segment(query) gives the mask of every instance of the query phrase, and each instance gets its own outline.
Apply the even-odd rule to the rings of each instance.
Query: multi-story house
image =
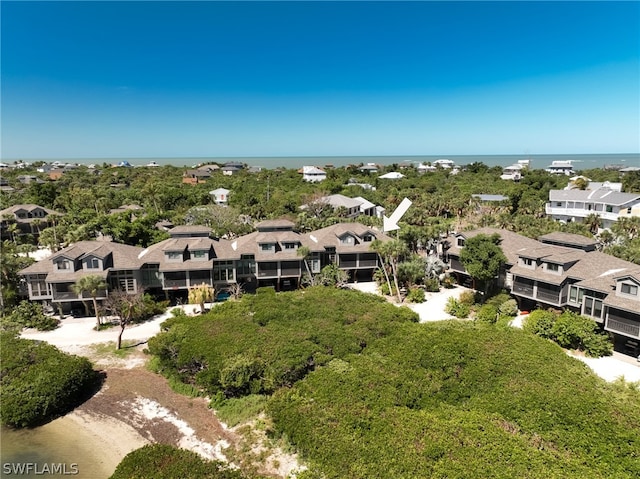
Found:
[[[86,292],[82,297],[71,288],[83,276],[97,276],[103,279],[110,288],[121,289],[130,292],[135,292],[147,285],[142,282],[140,263],[138,256],[143,248],[115,243],[100,241],[81,241],[58,252],[46,259],[37,262],[22,270],[20,274],[25,280],[30,300],[39,301],[50,305],[67,312],[81,307],[80,302],[89,300],[91,296]],[[96,298],[101,300],[107,297],[107,289],[97,292]]]
[[[620,216],[628,216],[640,206],[640,193],[625,193],[608,188],[605,183],[601,186],[592,190],[565,189],[561,190],[549,190],[549,201],[545,206],[546,214],[556,220],[566,222],[576,221],[581,222],[590,215],[595,214],[599,216],[601,221],[601,228],[608,229],[617,221]]]
[[[34,264],[20,272],[27,284],[29,299],[61,306],[64,311],[81,308],[80,302],[84,299],[73,292],[72,285],[82,276],[97,275],[105,279],[110,288],[135,292],[142,289],[156,295],[171,298],[186,298],[190,287],[205,283],[220,291],[235,283],[241,284],[246,292],[262,286],[272,286],[279,290],[297,288],[305,272],[319,273],[325,265],[334,264],[349,273],[351,279],[371,279],[378,264],[378,255],[370,250],[371,242],[377,239],[384,241],[391,239],[382,232],[358,223],[342,223],[309,233],[302,234],[293,230],[294,224],[286,220],[271,220],[259,223],[256,231],[233,240],[214,239],[210,237],[210,228],[200,226],[179,226],[169,230],[170,238],[144,249],[137,247],[102,241],[82,241],[62,250],[49,258]],[[310,253],[304,258],[298,250],[305,245]],[[97,299],[104,299],[109,291],[101,291]]]
[[[333,195],[324,196],[314,201],[317,203],[325,204],[332,207],[334,210],[343,209],[347,218],[356,218],[361,215],[382,218],[386,209],[376,205],[362,197],[355,197],[351,198],[341,194],[331,194]],[[303,205],[301,209],[307,209],[310,205]]]
[[[507,260],[497,280],[499,286],[508,289],[518,302],[520,309],[529,310],[535,307],[569,309],[592,318],[614,337],[615,346],[618,351],[637,356],[640,352],[640,266],[597,251],[593,240],[577,235],[562,233],[553,233],[534,240],[509,231],[490,228],[485,228],[469,232],[459,233],[448,240],[451,245],[446,254],[452,272],[463,281],[468,276],[458,258],[467,238],[482,234],[499,234],[501,238],[500,245]]]
[[[298,172],[302,174],[303,180],[309,182],[317,182],[324,181],[327,177],[327,173],[323,170],[317,167],[313,166],[303,166]]]
[[[11,236],[8,228],[10,223],[14,222],[17,226],[16,234],[20,235],[25,234],[30,234],[37,235],[41,229],[45,228],[51,225],[52,215],[61,215],[58,212],[35,204],[17,204],[0,211],[0,235],[3,239]]]

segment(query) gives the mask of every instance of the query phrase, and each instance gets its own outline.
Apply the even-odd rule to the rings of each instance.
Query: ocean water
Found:
[[[159,157],[135,158],[75,158],[71,159],[59,158],[41,159],[48,162],[59,161],[67,163],[94,164],[118,164],[122,161],[126,161],[133,166],[143,166],[154,160],[158,165],[193,166],[207,162],[216,162],[221,164],[232,161],[270,169],[281,167],[290,168],[299,168],[306,165],[324,166],[331,165],[338,167],[363,163],[374,163],[384,165],[389,165],[408,161],[417,164],[424,162],[432,162],[439,159],[450,159],[460,166],[477,162],[481,162],[489,166],[496,166],[505,167],[513,164],[520,160],[530,159],[532,169],[543,169],[550,165],[554,160],[572,161],[576,170],[598,168],[602,168],[609,165],[629,166],[640,167],[640,153],[624,153],[620,154],[567,154],[519,155],[426,155],[404,156],[305,156],[271,157],[180,157],[165,158]],[[39,160],[32,158],[30,162]]]

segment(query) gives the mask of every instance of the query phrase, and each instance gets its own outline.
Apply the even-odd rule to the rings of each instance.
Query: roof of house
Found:
[[[640,193],[623,193],[614,191],[609,189],[587,190],[574,190],[576,189],[566,190],[549,190],[549,201],[584,201],[604,203],[612,205],[624,205],[634,201],[640,201]]]
[[[303,174],[311,174],[326,175],[325,171],[317,167],[313,166],[303,166],[301,170],[298,171],[302,173]]]
[[[503,195],[493,194],[474,194],[471,196],[480,200],[480,201],[487,202],[497,202],[509,200],[509,197]]]
[[[359,208],[362,202],[354,198],[351,198],[341,194],[333,194],[321,198],[319,201],[326,203],[330,205],[335,208],[343,207],[348,209],[355,208]]]
[[[379,176],[379,178],[384,179],[400,179],[405,177],[406,176],[401,173],[397,172],[390,172]]]
[[[338,253],[359,252],[366,252],[370,250],[371,242],[365,242],[360,240],[357,244],[351,245],[345,245],[341,243],[340,238],[346,234],[350,234],[358,239],[362,239],[367,234],[371,234],[377,239],[385,241],[392,239],[388,235],[374,228],[358,223],[339,223],[304,235],[305,237],[303,244],[312,250],[319,251],[323,250],[328,247],[335,247]]]
[[[273,229],[292,229],[296,224],[286,219],[276,219],[274,220],[265,220],[257,224],[256,227],[259,231]]]
[[[584,246],[592,246],[597,244],[597,241],[595,239],[586,237],[582,235],[575,234],[562,232],[553,232],[539,237],[538,240],[544,243],[562,243],[567,245]]]
[[[208,227],[199,225],[180,225],[174,227],[167,232],[171,235],[175,235],[198,234],[207,234],[207,235],[211,233],[212,229]]]
[[[80,241],[69,246],[59,251],[53,255],[43,260],[37,262],[22,270],[20,274],[39,274],[54,273],[54,263],[56,259],[63,258],[78,260],[91,255],[104,258],[111,254],[113,266],[109,269],[134,269],[138,267],[142,264],[138,258],[139,254],[144,250],[140,247],[117,243],[102,241]],[[83,276],[94,274],[103,274],[99,271],[94,272],[80,271],[75,272],[61,273],[51,277],[55,279],[58,275],[62,280],[71,282],[76,280]]]

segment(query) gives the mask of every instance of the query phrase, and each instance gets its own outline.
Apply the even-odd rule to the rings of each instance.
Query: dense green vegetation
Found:
[[[1,344],[0,353],[1,372],[0,377],[0,418],[4,424],[14,427],[30,427],[42,424],[73,409],[92,393],[99,380],[97,372],[93,370],[90,362],[85,358],[69,355],[46,343],[18,338],[9,332],[3,332],[0,337]]]
[[[599,357],[611,355],[613,351],[613,345],[607,333],[601,332],[596,322],[591,318],[574,313],[570,311],[558,312],[551,310],[535,310],[525,320],[523,324],[524,330],[558,343],[561,347],[583,351],[589,356]]]
[[[211,227],[215,236],[233,236],[250,232],[259,220],[286,217],[294,221],[298,230],[307,231],[348,220],[345,211],[312,207],[300,212],[299,206],[318,204],[317,199],[324,195],[338,193],[353,197],[360,196],[392,212],[405,196],[414,203],[403,218],[399,238],[408,251],[396,265],[398,279],[408,291],[415,282],[414,254],[419,250],[432,249],[442,232],[486,226],[506,228],[533,238],[556,230],[591,236],[598,219],[584,223],[561,224],[546,217],[545,210],[549,190],[566,187],[567,178],[538,170],[528,171],[520,182],[500,180],[501,168],[473,163],[454,176],[448,169],[420,175],[414,166],[402,169],[405,179],[389,181],[358,170],[358,165],[328,170],[328,179],[320,183],[305,183],[295,169],[275,169],[252,173],[244,171],[230,177],[214,171],[207,181],[194,185],[182,183],[182,176],[187,168],[170,166],[155,168],[114,168],[106,164],[90,170],[83,166],[68,172],[56,181],[21,183],[17,176],[28,174],[46,180],[47,176],[31,168],[2,171],[4,176],[16,191],[0,194],[0,209],[19,203],[34,203],[64,213],[52,225],[39,220],[33,222],[33,234],[18,235],[12,219],[7,219],[7,239],[2,246],[2,278],[0,294],[0,310],[18,303],[16,272],[28,265],[31,260],[18,256],[18,243],[39,244],[56,250],[72,242],[107,234],[116,242],[144,246],[166,239],[168,234],[156,228],[157,221],[168,220],[174,224],[202,224]],[[640,264],[640,218],[631,218],[596,236],[603,251]],[[626,192],[640,191],[637,173],[621,176],[619,172],[594,169],[577,172],[597,181],[623,181]],[[230,189],[229,207],[213,205],[208,191],[219,187]],[[482,204],[472,194],[504,194],[509,200]],[[111,214],[110,210],[129,204],[138,204],[143,210]],[[362,217],[358,221],[376,225],[382,224],[378,218]],[[399,169],[399,165],[387,165],[380,173]],[[386,254],[383,260],[393,267],[393,255]],[[370,183],[375,189],[362,189],[357,183]],[[423,283],[432,288],[433,278],[426,278]],[[389,293],[398,294],[392,286],[388,284]]]
[[[402,324],[395,335],[382,339],[362,354],[331,362],[328,366],[315,371],[290,389],[282,389],[273,396],[269,407],[277,432],[285,435],[311,464],[310,478],[498,478],[550,478],[631,478],[640,475],[638,453],[640,442],[640,396],[636,390],[621,400],[579,362],[570,358],[558,347],[518,330],[500,329],[470,323],[446,322],[423,325]]]
[[[418,324],[410,311],[384,303],[374,296],[316,286],[303,291],[276,294],[266,289],[238,301],[221,304],[205,315],[193,318],[179,316],[164,323],[166,331],[150,341],[149,347],[164,374],[199,386],[214,396],[212,407],[224,409],[234,423],[245,418],[244,407],[256,413],[265,406],[273,422],[273,434],[291,442],[311,467],[300,478],[490,478],[494,477],[631,478],[640,476],[640,394],[637,389],[608,385],[591,373],[584,364],[567,356],[559,346],[521,330],[497,327],[479,321]],[[484,303],[494,311],[507,310],[504,294]]]
[[[194,452],[160,444],[145,446],[129,453],[119,464],[110,479],[239,479],[247,478],[238,471],[229,469],[219,462],[206,460]]]
[[[417,315],[406,308],[398,308],[373,295],[318,286],[303,291],[277,294],[270,288],[259,289],[256,295],[245,295],[241,300],[220,304],[207,314],[193,318],[179,315],[166,321],[163,326],[167,330],[149,340],[149,351],[157,357],[156,367],[168,376],[177,377],[186,383],[197,385],[208,393],[234,397],[250,394],[271,393],[281,387],[292,385],[310,372],[334,359],[361,352],[371,344],[394,331],[398,323],[417,320]]]
[[[34,328],[41,331],[48,331],[57,328],[59,322],[57,318],[45,314],[41,304],[27,301],[21,301],[18,305],[11,309],[11,313],[0,318],[0,325],[2,330],[19,331],[23,328]]]

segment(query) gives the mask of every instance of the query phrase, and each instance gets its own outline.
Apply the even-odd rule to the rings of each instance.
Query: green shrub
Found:
[[[229,469],[221,463],[216,461],[207,461],[194,452],[162,444],[153,444],[144,446],[131,452],[125,456],[109,479],[112,479],[232,479],[240,479],[244,477],[239,471]]]
[[[407,301],[413,303],[423,303],[425,300],[425,293],[423,289],[418,287],[411,288],[407,296]]]
[[[468,317],[471,311],[470,305],[462,303],[454,297],[449,297],[445,306],[445,312],[458,318],[463,319]]]
[[[458,301],[462,304],[471,307],[476,301],[476,293],[473,291],[467,290],[469,291],[464,291],[461,293]]]
[[[440,290],[440,283],[438,279],[439,278],[429,278],[427,279],[426,279],[424,284],[426,292],[439,292]]]
[[[1,371],[0,376],[0,415],[2,423],[14,427],[30,427],[42,424],[59,415],[68,412],[84,400],[94,389],[99,378],[89,361],[85,358],[69,355],[48,344],[19,338],[4,332],[0,338],[1,343],[0,354]]]
[[[639,477],[640,469],[637,454],[640,437],[640,395],[626,390],[614,393],[583,364],[569,357],[557,347],[514,328],[500,329],[483,327],[471,322],[445,321],[418,325],[402,324],[397,330],[362,353],[349,357],[348,368],[319,368],[290,388],[278,390],[269,401],[268,408],[276,433],[288,439],[308,462],[315,473],[309,477],[362,479],[379,478],[517,478],[546,479],[550,477],[573,479],[616,477],[624,478]]]
[[[557,316],[554,312],[546,310],[533,310],[523,321],[523,329],[526,331],[547,339],[553,339],[553,326]]]
[[[613,351],[612,341],[606,333],[600,332],[597,323],[591,318],[568,311],[559,314],[552,311],[535,310],[530,313],[523,323],[523,330],[552,340],[564,348],[584,351],[589,356],[597,357],[611,355]]]
[[[504,302],[499,306],[498,310],[501,316],[505,316],[514,317],[518,314],[518,310],[517,303],[515,299],[509,299]]]
[[[489,297],[485,300],[485,304],[491,304],[499,308],[500,305],[507,301],[511,298],[509,294],[503,291],[496,295]]]
[[[154,363],[164,376],[177,378],[186,383],[202,389],[211,396],[221,391],[227,398],[253,394],[268,394],[281,387],[292,385],[310,372],[334,359],[361,352],[370,345],[391,333],[397,325],[406,322],[417,322],[418,316],[408,308],[397,308],[379,297],[352,290],[316,286],[300,291],[286,292],[275,294],[271,288],[256,295],[245,295],[237,301],[220,304],[206,314],[195,317],[175,317],[164,322],[162,332],[149,340],[148,350],[155,358]]]
[[[476,320],[483,323],[493,324],[497,321],[498,310],[495,305],[491,304],[484,304],[478,311],[476,316]]]
[[[43,308],[40,304],[27,301],[21,301],[11,312],[6,319],[9,323],[14,323],[20,327],[33,328],[43,331],[49,331],[57,328],[59,323],[58,319],[44,314]]]
[[[266,409],[267,400],[267,396],[263,395],[250,395],[240,398],[218,398],[210,404],[214,409],[218,418],[230,427],[233,427],[256,417]]]

